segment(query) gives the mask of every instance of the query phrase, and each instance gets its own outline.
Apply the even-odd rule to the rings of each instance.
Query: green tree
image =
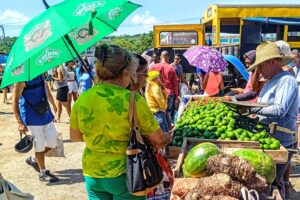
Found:
[[[116,36],[110,37],[111,41],[111,43],[117,45],[130,51],[138,54],[142,54],[145,51],[153,47],[153,32],[151,31],[152,32],[129,36],[130,35]]]
[[[10,53],[9,52],[17,38],[18,37],[7,37],[4,39],[0,39],[0,52],[6,53]]]

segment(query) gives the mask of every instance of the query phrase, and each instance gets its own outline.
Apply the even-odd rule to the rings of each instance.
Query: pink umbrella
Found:
[[[223,72],[228,65],[227,61],[224,58],[221,53],[214,48],[207,46],[193,46],[189,48],[188,48],[184,54],[182,55],[186,58],[190,65],[198,67],[207,72]]]

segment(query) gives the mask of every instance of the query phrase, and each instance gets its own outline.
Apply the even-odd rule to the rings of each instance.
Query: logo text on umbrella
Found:
[[[26,51],[28,51],[39,46],[41,44],[48,38],[52,35],[51,28],[50,20],[47,20],[43,23],[41,23],[34,26],[33,28],[29,33],[24,36],[24,44]]]
[[[12,71],[12,76],[18,76],[24,73],[24,63],[22,64],[16,68]]]
[[[36,63],[35,64],[40,66],[46,63],[49,63],[53,61],[53,60],[61,55],[61,51],[57,49],[46,48],[36,61]]]
[[[115,20],[115,18],[117,18],[123,10],[123,8],[121,7],[117,7],[109,11],[105,14],[107,20]]]
[[[103,7],[105,5],[105,1],[94,1],[96,2],[87,3],[83,3],[77,6],[77,9],[74,11],[73,16],[82,16],[86,13],[96,9],[96,8]]]
[[[81,28],[75,29],[70,33],[70,35],[79,45],[81,45],[89,41],[93,38],[99,33],[94,27],[93,29],[93,33],[91,36],[89,33],[89,23],[84,24]]]

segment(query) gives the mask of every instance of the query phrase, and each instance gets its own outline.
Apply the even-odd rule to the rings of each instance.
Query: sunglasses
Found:
[[[147,77],[148,77],[148,73],[146,72],[137,72],[137,74]]]

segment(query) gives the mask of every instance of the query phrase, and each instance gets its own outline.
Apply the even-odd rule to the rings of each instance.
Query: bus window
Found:
[[[279,40],[283,40],[284,38],[284,25],[270,24],[262,24],[262,34],[261,32],[262,41],[274,41],[272,42]]]
[[[197,32],[191,31],[177,32],[173,32],[169,31],[171,32],[160,32],[160,45],[192,45],[197,44],[198,40],[198,36]]]
[[[295,26],[289,25],[288,30],[288,41],[300,41],[300,28],[299,26]]]

